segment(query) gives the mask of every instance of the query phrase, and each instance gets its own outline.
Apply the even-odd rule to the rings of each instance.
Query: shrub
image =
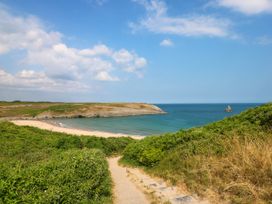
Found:
[[[126,146],[134,140],[128,137],[116,138],[111,137],[109,138],[89,137],[91,138],[84,138],[83,141],[85,147],[90,148],[96,148],[100,149],[107,155],[118,154],[122,153]]]
[[[83,148],[83,144],[80,138],[76,137],[71,137],[67,136],[69,137],[63,137],[58,139],[56,144],[56,148],[61,149],[67,149],[76,148],[80,149]]]
[[[110,202],[111,192],[111,185],[107,163],[104,156],[100,151],[94,150],[69,150],[53,156],[49,161],[44,161],[26,168],[17,167],[8,171],[1,170],[1,181],[0,192],[2,203],[99,203]]]
[[[0,154],[0,203],[111,203],[111,186],[107,163],[104,154],[109,155],[121,153],[128,143],[134,140],[130,138],[113,138],[81,137],[75,136],[43,130],[31,127],[20,127],[8,122],[0,122],[0,145],[1,149]]]

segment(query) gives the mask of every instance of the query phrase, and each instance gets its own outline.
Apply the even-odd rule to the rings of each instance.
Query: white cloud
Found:
[[[217,5],[235,10],[236,11],[249,15],[251,15],[263,13],[272,13],[272,0],[217,0],[216,3]]]
[[[135,63],[135,67],[137,68],[141,68],[147,65],[147,62],[145,58],[141,57],[142,58],[137,57],[134,62]]]
[[[169,39],[165,39],[161,41],[160,44],[161,46],[170,47],[174,45],[172,41]]]
[[[133,0],[145,8],[147,12],[147,16],[143,19],[136,23],[130,23],[130,27],[132,28],[134,32],[141,29],[145,29],[151,32],[163,34],[170,34],[186,36],[204,36],[227,37],[231,37],[230,29],[231,23],[229,20],[217,18],[211,16],[197,15],[174,17],[169,16],[167,10],[168,10],[167,6],[164,1],[160,0]]]
[[[136,73],[140,74],[139,73],[143,67],[147,65],[147,62],[145,58],[139,57],[136,53],[132,52],[128,52],[127,50],[123,49],[121,49],[113,54],[113,58],[117,64],[119,64],[123,69],[124,70],[128,72]]]
[[[90,78],[95,75],[96,72],[101,71],[110,71],[113,69],[113,65],[110,60],[105,60],[99,57],[93,57],[85,56],[80,54],[81,51],[74,48],[69,48],[64,44],[60,43],[53,46],[49,48],[43,49],[36,51],[29,50],[25,59],[24,62],[29,65],[39,65],[45,68],[47,74],[53,78],[57,78],[73,80],[78,80],[88,75]]]
[[[120,64],[128,63],[132,61],[134,58],[134,56],[132,55],[133,54],[124,49],[123,49],[119,51],[114,53],[113,57],[116,62]]]
[[[119,78],[118,77],[114,77],[110,76],[108,72],[102,71],[103,72],[99,72],[96,76],[95,78],[98,80],[103,81],[119,81]]]
[[[105,55],[109,56],[111,55],[113,51],[105,45],[103,44],[97,44],[99,45],[95,45],[92,49],[84,49],[79,51],[80,56],[81,55],[88,56],[92,56]]]
[[[91,88],[86,85],[76,81],[58,80],[54,80],[48,77],[45,73],[41,72],[37,72],[33,70],[23,70],[13,75],[13,74],[7,72],[3,69],[0,68],[0,86],[3,87],[9,88],[24,89],[39,90],[48,91],[58,92],[77,91],[84,91],[89,90],[89,88]]]
[[[0,54],[6,53],[13,49],[38,49],[51,46],[56,43],[60,41],[62,35],[58,32],[46,32],[41,24],[38,19],[32,16],[25,18],[13,16],[7,12],[7,11],[0,7]]]
[[[262,36],[258,38],[257,39],[257,43],[260,45],[271,45],[272,43],[272,38],[267,36]]]
[[[23,57],[20,61],[23,63],[24,67],[30,66],[39,68],[45,74],[48,79],[52,79],[52,81],[65,84],[72,82],[88,81],[92,80],[113,81],[118,81],[119,79],[116,74],[121,72],[139,74],[147,64],[146,59],[137,55],[134,51],[129,51],[125,49],[115,50],[104,44],[98,44],[86,49],[79,49],[69,46],[63,42],[61,33],[54,31],[47,31],[40,20],[35,17],[31,16],[24,17],[20,16],[15,16],[5,9],[0,6],[0,55],[7,54],[12,51],[19,51],[23,53]],[[28,71],[29,72],[24,72],[22,76],[31,75],[32,72]]]

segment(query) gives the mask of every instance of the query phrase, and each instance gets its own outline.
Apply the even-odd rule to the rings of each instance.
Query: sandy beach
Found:
[[[36,127],[42,129],[56,132],[60,132],[70,134],[81,136],[89,136],[106,137],[104,138],[111,137],[130,137],[134,139],[143,139],[144,137],[145,136],[133,135],[127,135],[119,133],[114,133],[99,131],[92,131],[77,129],[73,128],[61,127],[57,125],[45,121],[37,120],[12,120],[11,122],[17,125],[22,126],[29,126]]]

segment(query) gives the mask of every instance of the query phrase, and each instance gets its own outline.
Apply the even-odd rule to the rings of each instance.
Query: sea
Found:
[[[87,130],[93,130],[116,133],[120,133],[128,135],[140,135],[144,136],[155,135],[177,131],[181,129],[188,129],[194,127],[202,126],[238,114],[247,109],[261,105],[262,104],[244,103],[245,104],[154,104],[156,105],[166,112],[166,114],[135,116],[118,117],[102,118],[84,118],[62,119],[54,119],[53,122],[62,124],[65,127],[75,128]],[[229,105],[231,106],[233,111],[230,113],[225,112],[225,108]]]

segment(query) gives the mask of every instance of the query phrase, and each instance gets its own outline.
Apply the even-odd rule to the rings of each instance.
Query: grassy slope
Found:
[[[79,115],[83,113],[87,110],[91,110],[95,112],[98,111],[104,110],[106,111],[112,108],[128,108],[145,109],[149,110],[153,108],[147,104],[127,103],[66,103],[44,102],[0,102],[0,117],[35,117],[43,113],[49,112],[53,115],[77,113]]]
[[[107,163],[105,159],[105,155],[118,154],[122,152],[126,145],[133,140],[129,138],[114,138],[80,137],[73,136],[61,133],[55,133],[31,127],[20,127],[7,122],[0,122],[0,145],[1,149],[0,154],[0,203],[14,203],[18,202],[33,203],[111,203],[111,183]]]
[[[272,203],[272,104],[267,104],[260,107],[246,111],[236,116],[202,127],[165,135],[155,137],[149,137],[128,145],[124,152],[123,161],[133,165],[143,166],[151,173],[169,180],[175,183],[180,184],[185,183],[190,190],[217,202],[224,200],[234,203]]]
[[[29,117],[34,117],[44,112],[50,111],[54,113],[63,113],[75,111],[77,110],[93,104],[85,104],[61,103],[41,102],[0,102],[0,108],[2,109],[0,113],[0,117],[22,117],[20,116]]]

